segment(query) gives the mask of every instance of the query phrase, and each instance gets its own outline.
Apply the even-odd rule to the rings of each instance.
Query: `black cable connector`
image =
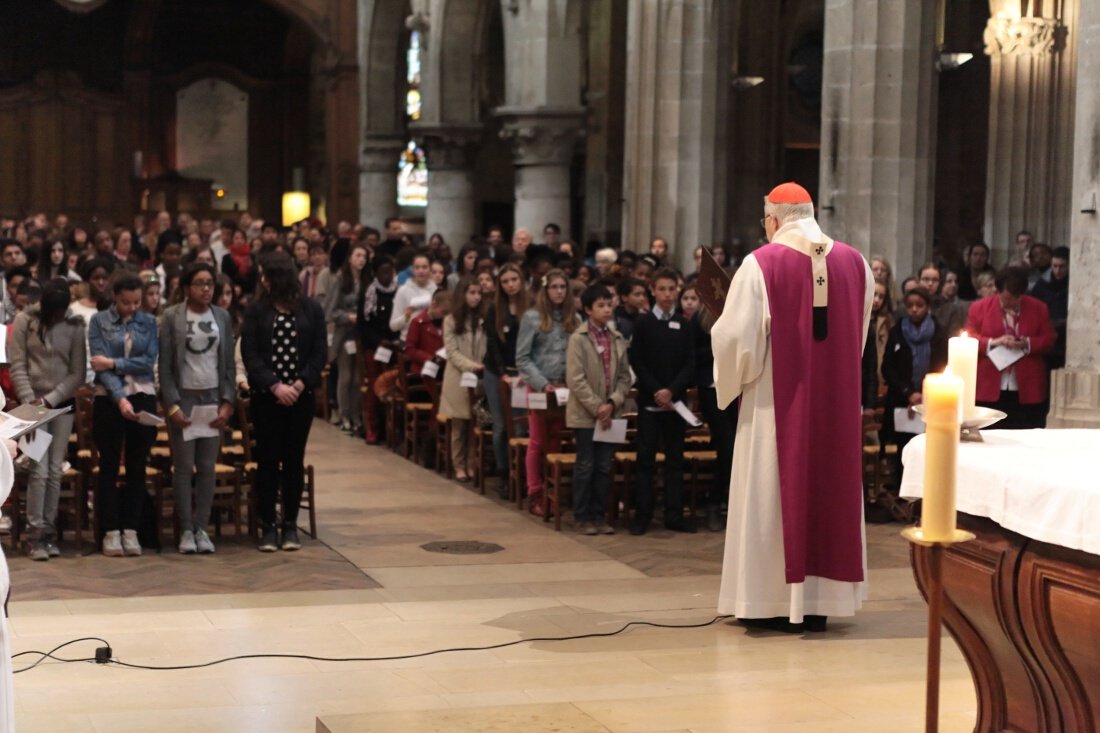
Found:
[[[95,659],[96,664],[107,664],[110,662],[113,655],[110,645],[96,648]]]

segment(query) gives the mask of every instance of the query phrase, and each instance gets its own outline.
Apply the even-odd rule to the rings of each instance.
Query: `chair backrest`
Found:
[[[527,423],[527,418],[526,414],[521,413],[517,415],[513,410],[511,403],[512,388],[502,377],[499,381],[500,398],[505,421],[506,433],[509,439],[517,436],[518,432],[516,429],[517,424],[521,426]]]
[[[77,450],[90,450],[91,460],[91,465],[98,465],[98,454],[93,437],[92,423],[93,417],[93,390],[86,386],[77,390],[74,396],[74,422],[77,439]]]
[[[244,451],[244,462],[249,463],[253,462],[254,435],[254,424],[252,420],[252,415],[250,407],[250,397],[239,396],[236,407],[237,411],[238,419],[242,436],[241,441]]]
[[[398,353],[398,362],[397,366],[398,376],[398,389],[408,403],[415,401],[414,396],[418,393],[424,394],[428,392],[423,383],[425,380],[418,375],[410,374],[412,363],[403,351]]]

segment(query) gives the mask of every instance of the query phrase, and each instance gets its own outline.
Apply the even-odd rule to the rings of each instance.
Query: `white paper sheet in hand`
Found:
[[[216,428],[211,427],[210,423],[218,417],[218,405],[200,405],[193,408],[190,415],[191,424],[183,429],[183,441],[188,442],[200,438],[208,438],[220,436],[220,431]]]
[[[910,434],[923,434],[925,431],[925,425],[920,416],[915,414],[910,418],[908,408],[894,408],[894,424],[896,432]]]
[[[990,349],[987,354],[998,370],[1003,371],[1014,363],[1022,358],[1026,353],[1022,350],[1013,349],[1003,346],[997,346]]]
[[[511,393],[511,408],[527,409],[528,388],[524,385],[523,386],[513,386]]]
[[[547,394],[544,392],[530,392],[527,396],[527,408],[533,410],[544,410],[548,409],[548,405]]]
[[[597,421],[594,431],[593,440],[599,442],[621,444],[626,443],[626,433],[628,420],[624,419],[613,419],[609,428],[605,431]]]
[[[374,361],[386,364],[390,363],[393,353],[391,349],[384,347],[377,347],[374,353]]]
[[[13,439],[22,432],[35,424],[34,421],[23,420],[6,413],[0,413],[0,439]]]
[[[141,411],[136,414],[138,424],[145,425],[145,426],[158,427],[165,425],[165,420],[154,414],[146,411]]]
[[[460,385],[463,388],[476,388],[478,383],[478,378],[476,373],[472,372],[465,372],[461,374]]]
[[[435,356],[443,360],[447,360],[447,356],[445,347],[441,347],[435,354]]]
[[[420,310],[428,308],[431,302],[432,295],[422,295],[415,297],[409,302],[409,306],[417,310]]]
[[[698,427],[702,425],[702,423],[682,401],[677,401],[673,403],[674,410],[684,419],[687,424],[693,427]]]
[[[422,377],[435,379],[439,373],[439,364],[430,361],[423,364],[420,372]]]
[[[355,355],[357,352],[357,342],[353,339],[345,342],[344,347],[347,354],[351,355]]]
[[[38,429],[23,436],[18,442],[19,449],[32,460],[40,463],[45,455],[51,443],[53,438],[52,434],[42,429]]]
[[[555,388],[555,398],[558,405],[563,407],[567,404],[569,397],[569,388]]]

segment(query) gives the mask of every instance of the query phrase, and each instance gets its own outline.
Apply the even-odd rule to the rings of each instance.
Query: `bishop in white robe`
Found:
[[[875,284],[866,260],[857,251],[824,235],[813,217],[813,202],[803,187],[790,183],[776,187],[765,200],[765,227],[770,243],[747,256],[733,279],[722,313],[712,331],[715,385],[720,409],[741,396],[730,489],[728,518],[719,610],[742,619],[788,618],[791,624],[801,624],[805,617],[852,616],[866,596],[866,554],[862,514],[860,369]]]

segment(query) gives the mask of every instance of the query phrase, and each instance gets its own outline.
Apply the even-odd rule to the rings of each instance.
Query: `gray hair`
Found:
[[[618,256],[616,251],[613,248],[607,247],[598,250],[595,254],[595,261],[609,261],[612,263],[616,262]]]
[[[796,221],[801,219],[814,217],[814,208],[812,203],[800,204],[779,204],[771,202],[765,196],[764,201],[764,212],[765,216],[774,216],[780,225]]]

